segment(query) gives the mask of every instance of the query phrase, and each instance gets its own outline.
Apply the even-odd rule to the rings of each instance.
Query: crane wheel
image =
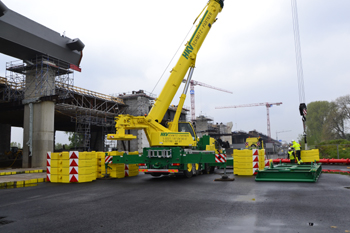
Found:
[[[215,166],[211,166],[209,170],[209,173],[212,174],[213,174],[215,170]]]
[[[195,166],[193,166],[195,170],[194,173],[194,175],[200,175],[199,164],[197,163],[195,164],[193,165]]]
[[[203,174],[210,174],[210,167],[208,163],[205,163],[204,165],[204,169],[202,171]]]
[[[184,173],[185,177],[190,178],[193,176],[193,172],[194,166],[193,168],[192,164],[187,164],[187,169],[183,171],[183,175]]]

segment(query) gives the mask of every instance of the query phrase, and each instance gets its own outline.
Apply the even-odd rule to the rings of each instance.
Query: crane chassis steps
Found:
[[[301,164],[303,165],[281,163],[275,166],[270,163],[270,167],[265,167],[264,170],[258,171],[255,181],[289,182],[316,182],[320,176],[322,171],[322,164],[312,163],[310,164]]]

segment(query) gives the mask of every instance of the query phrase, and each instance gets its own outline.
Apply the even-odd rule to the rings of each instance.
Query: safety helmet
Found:
[[[291,147],[289,147],[288,150],[291,150]]]

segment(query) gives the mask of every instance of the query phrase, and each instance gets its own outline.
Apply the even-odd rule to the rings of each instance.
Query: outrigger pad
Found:
[[[230,177],[226,178],[218,178],[213,181],[233,181],[236,179],[232,178],[228,178]]]
[[[234,181],[235,179],[234,178],[230,178],[230,177],[224,174],[224,176],[223,174],[221,178],[217,178],[213,180],[215,181]]]

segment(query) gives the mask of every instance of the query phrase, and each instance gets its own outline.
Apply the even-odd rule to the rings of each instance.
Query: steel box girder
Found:
[[[70,64],[72,64],[79,67],[82,57],[82,51],[85,45],[78,39],[73,39],[63,36],[56,32],[7,8],[5,4],[0,0],[0,45],[1,43],[0,51],[1,53],[23,60],[30,60],[35,59],[37,55],[48,55],[67,63],[66,69],[70,68]],[[79,46],[74,46],[76,44]]]

